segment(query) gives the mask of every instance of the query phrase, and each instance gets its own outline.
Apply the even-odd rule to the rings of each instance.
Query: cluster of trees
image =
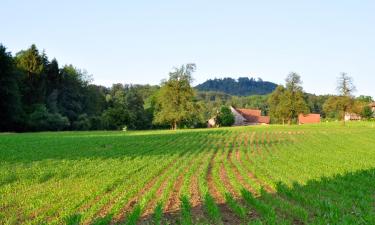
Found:
[[[214,79],[210,79],[201,84],[197,85],[195,88],[200,91],[209,91],[222,92],[231,95],[239,96],[260,95],[265,95],[270,93],[274,91],[277,86],[275,83],[264,81],[260,78],[257,79],[245,77],[240,77],[236,80],[232,78]]]
[[[348,113],[354,113],[359,115],[363,118],[368,119],[373,117],[373,112],[369,104],[373,102],[372,96],[360,96],[356,99],[353,94],[355,87],[351,78],[346,73],[342,73],[338,79],[338,84],[337,89],[339,94],[330,96],[329,95],[321,96],[317,96],[309,94],[303,92],[301,77],[295,73],[290,73],[286,79],[286,83],[285,87],[281,85],[277,87],[275,91],[268,97],[269,110],[269,114],[274,122],[279,123],[286,123],[290,124],[297,121],[298,115],[302,113],[305,114],[312,112],[321,114],[323,118],[337,119],[344,120],[344,116]]]
[[[195,89],[191,86],[192,74],[195,70],[195,64],[184,65],[171,72],[168,80],[163,81],[160,86],[142,85],[131,85],[115,84],[109,88],[92,84],[92,80],[86,71],[78,69],[72,65],[65,65],[60,67],[56,59],[49,60],[45,52],[40,52],[34,44],[26,50],[18,52],[14,57],[3,45],[0,45],[0,131],[32,131],[65,130],[104,130],[137,129],[192,127],[204,127],[208,116],[207,109],[202,101],[198,100]]]
[[[91,84],[91,78],[86,71],[78,69],[70,64],[60,67],[56,59],[49,60],[44,51],[40,52],[34,44],[27,50],[20,51],[14,56],[2,45],[0,45],[0,131],[33,131],[56,130],[84,130],[107,129],[120,129],[126,126],[131,129],[146,129],[152,127],[152,118],[151,103],[148,101],[149,108],[145,108],[144,99],[153,94],[158,87],[147,85],[143,86],[115,84],[110,88]]]
[[[353,97],[354,86],[350,77],[345,74],[340,75],[338,89],[340,94],[336,96],[323,95],[321,97],[303,92],[301,77],[295,73],[288,74],[285,86],[277,86],[272,83],[248,78],[239,78],[238,81],[229,78],[210,80],[197,87],[202,90],[220,90],[224,92],[210,91],[200,91],[192,87],[192,75],[196,68],[195,64],[187,64],[173,70],[167,80],[162,81],[161,85],[131,85],[115,84],[109,88],[92,84],[92,80],[86,71],[78,69],[72,65],[65,65],[60,67],[56,59],[49,60],[45,52],[40,52],[34,44],[27,50],[20,51],[14,56],[0,43],[0,131],[34,131],[57,130],[87,130],[122,129],[183,128],[206,127],[207,120],[216,116],[220,125],[225,126],[232,124],[234,119],[228,106],[233,106],[241,108],[254,108],[261,109],[264,115],[270,115],[274,123],[294,123],[300,113],[320,113],[323,117],[341,119],[349,112],[360,114],[365,118],[373,117],[369,104],[373,101],[371,97],[361,96],[357,98]],[[269,93],[273,90],[272,94],[264,95],[238,96],[247,93]],[[235,93],[231,95],[226,93]]]

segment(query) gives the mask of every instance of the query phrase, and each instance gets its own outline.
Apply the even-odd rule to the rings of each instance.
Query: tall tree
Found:
[[[352,77],[348,76],[347,73],[343,73],[345,72],[341,73],[339,77],[338,78],[337,91],[338,91],[340,96],[347,96],[351,97],[356,89],[356,87],[354,86]]]
[[[144,102],[142,97],[140,93],[136,88],[130,87],[127,90],[127,91],[125,99],[126,103],[126,106],[128,110],[129,120],[127,126],[131,129],[145,129],[150,127],[150,122],[147,117],[144,107]]]
[[[169,74],[169,79],[161,83],[161,88],[157,97],[157,104],[158,108],[154,119],[154,123],[161,124],[166,123],[170,124],[172,129],[177,129],[178,126],[182,121],[187,120],[192,117],[192,111],[194,111],[194,102],[193,102],[195,93],[191,86],[192,78],[192,74],[196,68],[195,64],[187,64],[182,66],[179,68],[175,68],[175,70]]]
[[[297,118],[300,113],[307,113],[309,110],[304,97],[301,78],[297,73],[290,73],[286,79],[286,87],[279,87],[272,93],[269,101],[270,107],[270,114],[276,118],[280,121],[285,122],[285,120],[290,124]]]
[[[345,126],[345,115],[348,113],[352,112],[357,111],[355,106],[356,106],[353,95],[353,93],[356,89],[353,83],[353,79],[345,73],[341,73],[339,77],[338,76],[337,86],[337,90],[339,94],[338,96],[333,96],[328,99],[324,105],[324,110],[326,113],[333,114],[336,112],[339,116],[340,120],[341,118],[343,123]]]
[[[6,51],[6,48],[0,44],[0,106],[0,131],[4,131],[15,130],[16,124],[20,122],[21,118],[22,109],[18,84],[18,80],[15,73],[13,59],[10,53]]]
[[[24,76],[24,81],[22,87],[22,92],[24,104],[31,110],[33,104],[38,104],[43,103],[45,95],[45,82],[43,74],[45,64],[47,60],[45,54],[40,54],[36,46],[33,44],[30,48],[24,51],[20,51],[20,52],[16,54],[16,64],[18,69],[27,74],[25,78]]]

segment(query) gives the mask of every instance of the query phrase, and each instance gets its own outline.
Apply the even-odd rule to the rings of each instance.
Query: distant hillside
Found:
[[[216,91],[226,93],[232,95],[242,96],[257,95],[263,95],[271,93],[277,86],[277,84],[270,82],[261,80],[260,78],[257,79],[245,77],[241,77],[236,80],[232,78],[214,79],[210,79],[201,84],[197,85],[195,88],[200,91]]]

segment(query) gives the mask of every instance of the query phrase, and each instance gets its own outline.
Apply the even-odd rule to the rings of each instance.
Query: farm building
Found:
[[[207,121],[207,126],[208,128],[212,128],[217,127],[217,125],[216,118],[214,117],[210,119]]]
[[[370,104],[370,106],[373,112],[375,113],[375,102],[374,102]]]
[[[345,113],[345,115],[344,120],[347,121],[351,121],[360,120],[362,119],[361,116],[355,113]]]
[[[261,110],[255,109],[242,109],[231,107],[232,114],[233,114],[235,118],[235,122],[233,126],[239,126],[252,125],[265,124],[269,124],[270,122],[270,117],[268,116],[262,116],[261,114]]]
[[[321,114],[309,114],[303,115],[305,114],[301,114],[298,116],[298,120],[299,124],[307,124],[320,123],[321,116],[319,115]]]

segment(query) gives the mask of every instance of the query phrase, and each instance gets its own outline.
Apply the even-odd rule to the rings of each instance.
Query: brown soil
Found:
[[[174,184],[172,193],[171,193],[166,205],[165,212],[172,212],[177,211],[180,207],[180,194],[181,188],[183,184],[184,179],[184,175],[182,174],[180,174]]]
[[[143,213],[142,214],[142,218],[146,218],[145,219],[149,218],[152,214],[158,202],[158,201],[162,195],[164,191],[165,190],[168,183],[168,179],[167,179],[163,181],[163,182],[160,186],[156,192],[155,197],[149,202],[145,208]]]
[[[226,190],[230,193],[235,197],[237,198],[239,195],[235,190],[230,182],[230,181],[227,175],[225,168],[224,163],[221,163],[220,165],[219,176],[222,183],[223,181],[223,184]]]
[[[211,196],[215,199],[217,203],[221,204],[225,202],[225,200],[224,198],[217,189],[213,180],[212,169],[215,157],[216,157],[217,153],[217,151],[215,151],[210,160],[209,166],[207,172],[207,178],[208,188]]]
[[[229,159],[232,169],[233,167],[234,174],[242,186],[255,195],[257,194],[257,193],[254,188],[249,185],[244,179],[240,173],[240,172],[236,166],[233,162],[231,157],[229,157]],[[236,155],[237,161],[241,162],[240,161],[240,151],[238,150],[236,150]]]

